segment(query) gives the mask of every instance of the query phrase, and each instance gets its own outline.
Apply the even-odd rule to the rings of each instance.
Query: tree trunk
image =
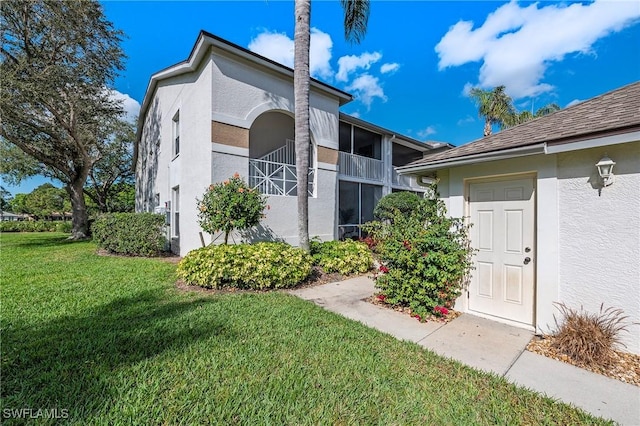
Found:
[[[310,34],[310,19],[311,7],[310,0],[295,0],[294,64],[294,93],[295,115],[295,141],[297,185],[298,229],[299,247],[309,252],[308,209],[308,180],[310,135],[309,112],[310,73],[309,68]]]
[[[491,135],[492,133],[492,128],[491,121],[488,119],[485,120],[484,131],[484,135],[485,137]]]
[[[87,210],[84,197],[83,187],[86,179],[78,178],[66,186],[66,189],[70,196],[72,209],[72,234],[70,239],[77,240],[85,239],[89,237],[88,216]]]

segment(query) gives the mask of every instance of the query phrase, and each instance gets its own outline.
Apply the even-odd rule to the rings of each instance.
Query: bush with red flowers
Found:
[[[391,221],[376,222],[364,227],[371,237],[379,242],[377,249],[382,265],[375,275],[376,287],[381,290],[380,294],[385,296],[385,302],[394,305],[409,307],[414,315],[425,318],[431,315],[446,316],[461,292],[466,278],[471,268],[471,252],[467,232],[468,228],[462,220],[448,217],[444,203],[437,199],[423,199],[410,215],[397,214]]]
[[[266,197],[247,185],[237,172],[232,177],[222,182],[211,184],[206,191],[201,199],[197,199],[198,215],[199,224],[204,231],[213,235],[219,232],[224,233],[224,243],[228,243],[230,233],[234,230],[244,231],[258,225],[263,216],[263,212],[266,206]]]

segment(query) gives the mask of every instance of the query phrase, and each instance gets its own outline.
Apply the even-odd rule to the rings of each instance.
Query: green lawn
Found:
[[[177,291],[174,286],[174,265],[161,260],[96,256],[93,243],[67,243],[63,234],[2,234],[1,239],[1,281],[2,372],[0,417],[8,424],[7,409],[49,409],[68,410],[68,422],[78,424],[371,424],[450,425],[489,424],[607,424],[580,411],[516,387],[495,376],[485,374],[441,358],[413,344],[402,342],[283,293],[209,295]]]

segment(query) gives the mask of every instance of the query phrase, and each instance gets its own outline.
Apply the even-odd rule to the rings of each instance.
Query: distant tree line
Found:
[[[50,183],[46,183],[37,187],[30,193],[18,193],[13,196],[4,188],[0,186],[0,211],[26,215],[41,220],[70,218],[71,202],[69,195],[63,188],[56,187]],[[110,186],[101,204],[96,203],[90,195],[92,188],[86,188],[85,201],[90,216],[105,212],[133,212],[135,205],[135,191],[133,181],[121,181]]]

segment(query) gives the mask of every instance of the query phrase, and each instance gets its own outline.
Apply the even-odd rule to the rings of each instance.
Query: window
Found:
[[[382,160],[382,139],[380,135],[344,122],[340,122],[339,129],[339,151],[379,160]]]
[[[339,181],[339,239],[354,238],[361,237],[360,225],[373,220],[373,210],[382,196],[382,188],[381,186],[345,181]]]
[[[172,151],[174,156],[178,155],[180,151],[180,121],[179,110],[174,117],[173,120],[173,147]]]
[[[172,236],[179,237],[180,233],[179,226],[180,222],[179,221],[180,197],[179,196],[179,187],[175,187],[172,191],[172,232]]]

